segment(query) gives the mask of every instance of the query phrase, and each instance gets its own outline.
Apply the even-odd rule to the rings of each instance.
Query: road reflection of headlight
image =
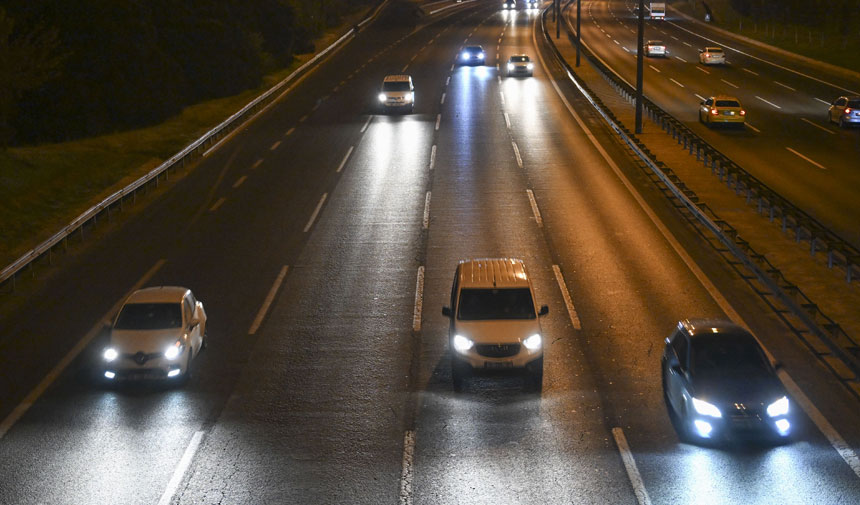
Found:
[[[460,335],[455,335],[452,341],[453,346],[455,350],[461,353],[465,353],[473,347],[473,342],[469,339]]]

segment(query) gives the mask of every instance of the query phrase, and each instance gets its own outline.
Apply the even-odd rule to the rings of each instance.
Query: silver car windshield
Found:
[[[132,303],[124,306],[118,317],[114,327],[117,329],[140,330],[152,330],[176,328],[182,325],[181,305],[177,303]]]

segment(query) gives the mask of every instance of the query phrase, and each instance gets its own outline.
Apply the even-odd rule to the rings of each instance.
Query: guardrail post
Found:
[[[816,252],[816,245],[817,237],[813,236],[811,236],[810,244],[811,248],[811,256],[815,256]]]

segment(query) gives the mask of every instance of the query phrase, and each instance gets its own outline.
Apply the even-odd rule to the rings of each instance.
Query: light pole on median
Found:
[[[643,58],[644,21],[644,0],[639,0],[638,23],[637,62],[637,75],[636,86],[635,109],[635,133],[638,134],[642,133],[642,105],[643,83],[643,67],[644,63]]]
[[[580,27],[581,11],[581,0],[577,0],[577,9],[576,32],[576,67],[580,67],[580,49],[581,31]]]

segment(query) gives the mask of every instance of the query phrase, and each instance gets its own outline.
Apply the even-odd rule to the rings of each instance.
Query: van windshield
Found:
[[[391,81],[383,83],[383,91],[410,91],[409,83],[406,81]]]
[[[502,289],[483,288],[479,289],[461,289],[457,317],[461,320],[493,320],[516,319],[534,319],[536,315],[530,290],[526,288],[508,288]]]

